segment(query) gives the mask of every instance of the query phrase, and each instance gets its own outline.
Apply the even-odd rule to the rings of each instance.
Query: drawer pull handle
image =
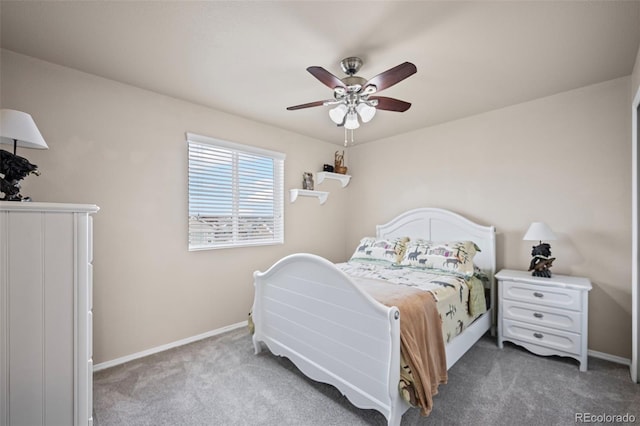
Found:
[[[541,313],[536,312],[536,313],[533,314],[533,316],[540,319],[543,318],[544,315]]]
[[[544,337],[543,334],[539,333],[534,333],[533,336],[539,339],[542,339]]]
[[[534,292],[533,294],[535,297],[542,298],[544,297],[544,294],[539,292]]]

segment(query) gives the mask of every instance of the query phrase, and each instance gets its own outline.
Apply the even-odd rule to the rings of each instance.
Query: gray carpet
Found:
[[[240,329],[114,367],[94,374],[94,417],[96,426],[150,425],[154,426],[247,425],[386,425],[385,417],[376,411],[356,409],[333,387],[315,382],[303,376],[289,360],[272,355],[267,349],[256,357],[247,329]],[[434,397],[434,409],[430,416],[422,417],[417,409],[411,409],[402,417],[402,425],[575,425],[575,413],[590,413],[594,415],[635,415],[635,424],[640,424],[640,385],[631,383],[628,367],[596,359],[589,358],[589,371],[580,373],[577,361],[556,357],[539,357],[509,343],[503,350],[498,349],[493,338],[485,336],[449,371],[449,383],[440,387],[440,393]]]

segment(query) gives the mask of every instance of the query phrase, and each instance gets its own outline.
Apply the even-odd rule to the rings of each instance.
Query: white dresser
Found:
[[[0,202],[0,426],[37,425],[92,425],[92,219],[91,214],[99,211],[96,205],[83,205],[27,202]]]
[[[530,272],[510,270],[502,270],[495,276],[498,281],[499,292],[498,313],[498,344],[501,349],[504,341],[510,341],[524,347],[530,351],[539,355],[559,355],[573,358],[579,361],[581,371],[587,371],[588,315],[588,294],[592,287],[590,280],[586,278],[558,275],[554,275],[550,278],[532,276]]]

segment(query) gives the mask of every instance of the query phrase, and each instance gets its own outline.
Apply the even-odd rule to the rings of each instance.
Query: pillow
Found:
[[[404,255],[400,263],[401,266],[410,266],[419,268],[458,273],[468,277],[472,276],[474,272],[474,268],[473,259],[476,253],[480,251],[476,244],[471,241],[436,242],[424,240],[417,240],[407,243]]]
[[[367,261],[395,264],[399,263],[402,259],[405,253],[406,244],[409,238],[405,237],[401,238],[397,238],[390,240],[372,237],[366,237],[361,239],[360,243],[351,257],[350,261]]]

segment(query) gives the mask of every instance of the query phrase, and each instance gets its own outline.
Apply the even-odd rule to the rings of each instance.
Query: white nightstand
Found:
[[[503,270],[495,275],[498,282],[498,347],[503,348],[503,341],[510,341],[521,346],[538,355],[558,355],[574,358],[580,362],[580,371],[587,371],[588,307],[588,294],[592,287],[589,279],[555,274],[550,278],[532,276],[530,272],[511,270]]]

